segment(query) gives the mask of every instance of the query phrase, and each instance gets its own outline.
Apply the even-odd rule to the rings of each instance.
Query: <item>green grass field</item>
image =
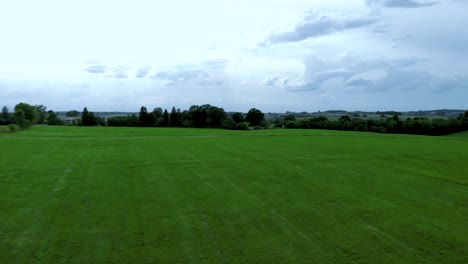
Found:
[[[468,263],[468,136],[433,137],[312,130],[279,130],[243,131],[180,129],[56,127],[43,126],[12,134],[0,134],[0,263]]]

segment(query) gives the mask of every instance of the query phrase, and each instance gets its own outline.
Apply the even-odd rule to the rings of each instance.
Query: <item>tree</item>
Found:
[[[244,118],[242,113],[238,112],[234,113],[232,116],[232,120],[237,124],[238,124],[244,121]]]
[[[31,125],[36,124],[38,120],[38,116],[37,109],[33,106],[26,103],[20,103],[15,106],[15,113],[17,110],[21,110],[24,112],[24,116],[25,120],[29,120],[28,121]]]
[[[81,114],[76,110],[72,110],[67,112],[66,112],[65,116],[68,117],[77,117]]]
[[[37,116],[38,117],[37,122],[39,124],[44,124],[46,120],[47,112],[47,107],[43,105],[35,105],[34,107],[36,108]]]
[[[63,125],[63,121],[59,118],[55,112],[51,110],[50,109],[47,113],[46,121],[48,125]]]
[[[188,113],[189,112],[192,118],[192,122],[193,126],[198,128],[202,128],[206,126],[206,120],[208,116],[206,109],[208,105],[200,106],[196,105],[192,105],[189,109]]]
[[[163,114],[163,109],[160,107],[156,107],[152,112],[152,113],[154,120],[154,126],[160,126],[162,124]]]
[[[148,112],[146,107],[142,106],[140,110],[139,119],[140,126],[145,127],[149,127],[153,126],[155,122],[154,123],[155,118],[154,118],[153,114],[149,113]]]
[[[265,120],[264,115],[261,111],[255,108],[251,108],[248,112],[246,116],[245,120],[250,123],[251,126],[258,126]]]
[[[171,127],[180,127],[182,124],[182,118],[180,109],[175,110],[177,109],[174,107],[172,107],[170,115],[170,122],[169,122]]]
[[[82,112],[82,119],[81,117],[82,125],[84,126],[88,126],[90,122],[90,114],[87,108],[88,107],[84,107],[83,111]]]
[[[163,114],[163,118],[162,125],[164,127],[168,127],[169,125],[169,114],[167,110],[168,109],[165,109]]]
[[[226,118],[227,117],[226,113],[223,108],[221,108],[214,106],[209,106],[207,109],[208,117],[207,121],[207,125],[214,128],[218,128],[221,127],[222,123]]]
[[[30,127],[31,125],[31,121],[27,119],[26,118],[25,111],[24,113],[23,109],[20,108],[16,110],[15,111],[13,115],[13,120],[14,124],[18,125],[21,129],[25,129]]]
[[[7,106],[3,106],[0,115],[0,125],[7,125],[11,123],[11,115]]]
[[[81,123],[83,126],[94,126],[98,125],[98,119],[93,112],[89,112],[87,108],[88,107],[84,107],[82,114],[82,118]]]
[[[292,114],[289,114],[284,117],[284,121],[286,124],[291,121],[294,121],[292,122],[296,121],[296,117]]]

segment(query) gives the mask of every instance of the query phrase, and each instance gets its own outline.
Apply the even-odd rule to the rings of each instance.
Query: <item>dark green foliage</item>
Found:
[[[200,106],[196,105],[192,105],[189,109],[189,113],[191,114],[193,125],[194,127],[201,128],[206,127],[206,120],[208,116],[207,109],[207,105]]]
[[[286,123],[285,128],[297,128],[296,123],[292,121],[290,121]]]
[[[21,127],[15,124],[10,124],[8,127],[9,131],[11,132],[15,132],[21,130]]]
[[[111,117],[107,118],[107,126],[118,127],[135,127],[139,125],[139,119],[135,114],[128,116],[119,116]]]
[[[14,124],[18,126],[22,129],[26,129],[30,127],[32,124],[31,120],[26,119],[24,110],[23,112],[23,109],[16,109],[13,115],[13,117],[12,119]]]
[[[163,109],[159,107],[157,107],[152,111],[153,119],[154,117],[154,122],[153,126],[158,126],[162,125],[163,119]]]
[[[171,127],[181,127],[182,125],[182,114],[180,109],[175,110],[177,109],[174,107],[172,107],[169,119],[171,120],[169,122]]]
[[[334,130],[357,131],[367,131],[381,133],[391,133],[398,134],[402,133],[407,134],[430,135],[438,136],[442,135],[446,135],[463,131],[468,130],[468,118],[464,119],[462,115],[455,119],[431,119],[414,117],[414,119],[409,118],[404,121],[400,121],[399,117],[396,114],[391,117],[384,119],[375,120],[371,119],[366,120],[358,118],[352,118],[347,115],[342,116],[336,121],[331,121],[326,118],[328,117],[321,116],[294,122],[292,121],[288,122],[285,127],[288,128],[302,128],[325,129]]]
[[[37,124],[44,124],[46,120],[47,112],[47,107],[43,105],[35,105],[34,107],[36,108],[37,116]]]
[[[155,117],[152,113],[148,113],[147,108],[144,106],[142,106],[140,110],[139,117],[139,122],[140,126],[145,127],[149,127],[154,126],[155,121]]]
[[[77,117],[81,114],[76,110],[72,110],[67,112],[66,112],[65,116],[68,117]]]
[[[22,128],[26,128],[31,126],[32,125],[37,124],[38,118],[39,116],[36,107],[33,106],[26,103],[20,103],[16,105],[14,109],[15,113],[21,110],[23,112],[24,116],[24,123],[19,116],[14,114],[13,121],[17,124]],[[17,123],[18,122],[22,122],[21,124]]]
[[[54,111],[50,110],[49,110],[47,114],[46,121],[47,124],[50,125],[63,125],[63,123],[62,119],[58,118],[57,114]]]
[[[87,126],[90,122],[90,114],[87,108],[88,107],[84,107],[83,111],[82,112],[82,116],[81,121],[83,126]]]
[[[218,128],[222,126],[223,122],[227,117],[226,113],[223,108],[221,108],[207,104],[199,106],[197,105],[192,105],[188,111],[192,118],[193,126],[199,128],[210,127],[214,128]]]
[[[169,114],[166,108],[163,113],[162,127],[168,127],[169,125]]]
[[[233,130],[248,130],[248,124],[245,122],[237,123],[231,118],[226,118],[223,122],[222,128],[223,127],[224,129]]]
[[[89,112],[85,106],[82,113],[81,125],[84,126],[94,126],[99,125],[98,117],[92,112]]]
[[[246,121],[249,122],[250,126],[257,126],[261,125],[264,120],[265,120],[264,115],[260,110],[255,108],[251,108],[248,112],[245,118]]]
[[[238,112],[234,113],[233,112],[232,119],[236,124],[238,124],[244,121],[244,117],[242,113]]]
[[[12,116],[7,106],[3,106],[0,115],[0,125],[7,125],[11,123],[12,121]]]
[[[295,116],[291,114],[287,114],[284,118],[284,122],[287,123],[289,123],[291,121],[296,121],[296,117]]]

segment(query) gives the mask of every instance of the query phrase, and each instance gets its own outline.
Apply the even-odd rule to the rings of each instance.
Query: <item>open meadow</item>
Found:
[[[27,131],[0,134],[0,263],[468,263],[468,134],[438,137],[381,134],[316,130],[278,130],[236,131],[204,129],[75,127],[37,126]]]

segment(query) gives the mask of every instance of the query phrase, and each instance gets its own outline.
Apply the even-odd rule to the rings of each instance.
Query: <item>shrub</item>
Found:
[[[7,127],[9,127],[9,131],[11,132],[15,132],[21,130],[20,126],[19,126],[15,124],[11,124]]]
[[[237,130],[248,130],[248,124],[246,122],[242,122],[238,124],[237,124],[235,128]]]
[[[285,127],[289,129],[293,128],[297,128],[296,123],[293,121],[289,121],[286,125]]]

